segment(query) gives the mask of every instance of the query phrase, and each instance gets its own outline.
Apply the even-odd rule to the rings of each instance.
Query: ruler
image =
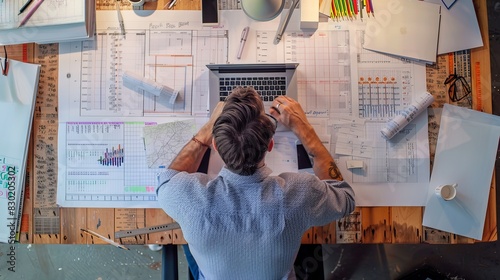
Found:
[[[475,81],[473,89],[474,98],[473,102],[474,106],[474,109],[478,111],[483,111],[482,96],[481,74],[481,66],[479,61],[475,62],[474,67]]]
[[[96,0],[96,10],[115,10],[116,8],[116,4],[115,6],[116,0]],[[131,3],[128,1],[123,0],[125,1],[120,1],[119,6],[120,4],[120,9],[132,9]]]
[[[60,213],[56,203],[57,187],[57,126],[58,114],[57,110],[58,102],[57,90],[58,84],[58,44],[43,44],[35,46],[35,63],[41,65],[38,93],[35,108],[35,113],[33,127],[33,178],[33,219],[34,227],[33,231],[34,235],[49,234],[59,235],[60,231]]]
[[[175,223],[171,223],[160,225],[147,227],[136,229],[119,231],[115,232],[115,238],[121,239],[120,238],[135,236],[139,235],[152,233],[165,231],[177,229],[180,229],[180,225],[178,223],[174,222]]]

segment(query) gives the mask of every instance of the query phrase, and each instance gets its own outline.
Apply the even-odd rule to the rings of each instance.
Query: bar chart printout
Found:
[[[103,207],[119,207],[123,205],[129,206],[135,202],[143,207],[154,207],[156,203],[156,175],[159,169],[151,169],[147,166],[145,149],[142,134],[143,128],[151,123],[137,122],[70,122],[60,124],[60,130],[64,129],[65,133],[61,134],[65,141],[65,150],[62,165],[59,170],[65,170],[59,176],[60,184],[64,191],[63,195],[58,195],[58,204],[69,202],[74,206],[81,204]]]

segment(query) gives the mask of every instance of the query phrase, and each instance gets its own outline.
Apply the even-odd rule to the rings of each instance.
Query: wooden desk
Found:
[[[104,243],[81,233],[80,228],[90,229],[110,238],[114,238],[114,232],[118,230],[165,224],[172,221],[161,209],[115,209],[93,208],[58,208],[55,202],[55,186],[57,186],[57,91],[58,44],[42,45],[29,44],[8,47],[9,58],[42,64],[38,98],[29,154],[28,175],[21,234],[21,243],[83,244]],[[342,240],[349,242],[376,243],[473,243],[474,240],[422,227],[423,207],[360,207],[349,220],[310,229],[303,237],[303,243],[338,243]],[[485,45],[471,51],[474,108],[491,114],[491,86],[486,0],[474,0]],[[123,239],[123,244],[178,244],[184,242],[181,230],[170,231]],[[440,96],[434,107],[441,107],[443,102],[447,102],[442,93],[447,91],[441,81],[448,75],[446,67],[428,67],[428,88],[432,94]],[[495,179],[493,177],[483,237],[483,241],[493,241],[497,239]],[[194,10],[200,9],[200,2],[195,0],[181,0],[173,9]],[[341,228],[348,224],[353,225],[357,235],[353,237],[336,236],[336,227]],[[159,0],[155,2],[146,2],[144,9],[162,9],[169,0]],[[114,2],[98,0],[97,4],[100,9],[114,9]],[[450,58],[447,54],[439,57],[441,65],[446,65]],[[123,9],[131,9],[127,2],[122,0]]]

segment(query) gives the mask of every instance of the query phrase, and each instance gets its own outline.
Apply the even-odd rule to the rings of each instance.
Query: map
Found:
[[[163,168],[168,166],[186,143],[192,138],[195,132],[195,124],[194,120],[188,120],[184,121],[176,121],[157,125],[145,126],[144,129],[144,137],[146,149],[147,164],[149,168]]]

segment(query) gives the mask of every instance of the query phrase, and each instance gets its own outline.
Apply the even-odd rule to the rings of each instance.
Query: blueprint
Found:
[[[385,122],[411,103],[414,96],[426,91],[425,66],[417,63],[363,49],[363,22],[321,22],[318,30],[306,31],[299,28],[300,12],[294,12],[281,43],[274,45],[273,41],[281,16],[267,22],[256,22],[246,17],[241,10],[222,10],[220,27],[202,27],[200,11],[122,11],[126,24],[126,34],[121,34],[114,11],[98,11],[96,40],[60,44],[59,87],[59,160],[58,201],[67,207],[156,207],[155,198],[148,191],[155,186],[155,174],[171,161],[178,149],[208,118],[208,72],[205,65],[215,63],[298,62],[298,98],[309,120],[337,161],[344,177],[356,190],[358,206],[389,206],[424,205],[429,177],[429,155],[426,117],[417,118],[393,139],[386,141],[379,132]],[[278,144],[276,150],[267,155],[266,164],[276,173],[283,171],[296,171],[296,140],[287,134],[277,134],[275,139]],[[121,78],[124,71],[130,71],[180,92],[173,105],[162,97],[124,87]],[[74,147],[83,150],[93,147],[100,147],[96,155],[108,154],[124,158],[121,166],[99,166],[97,157],[91,161],[93,167],[75,163],[75,158],[70,155]],[[76,172],[96,172],[103,168],[118,179],[105,182],[106,197],[92,197],[96,189],[88,186],[84,178],[69,176]],[[101,133],[80,134],[78,139],[72,139],[74,126],[91,127],[96,123],[119,124],[122,136],[110,140]],[[133,203],[124,200],[102,203],[97,199],[107,199],[112,195],[125,195],[130,186],[142,199]],[[241,59],[237,59],[241,32],[245,26],[251,27]],[[72,184],[79,185],[79,195],[86,195],[89,199],[76,203],[71,199]],[[346,168],[351,161],[362,163],[362,168]],[[185,134],[179,133],[182,125],[186,125]],[[162,138],[172,136],[174,143]],[[128,175],[134,163],[133,177]]]

